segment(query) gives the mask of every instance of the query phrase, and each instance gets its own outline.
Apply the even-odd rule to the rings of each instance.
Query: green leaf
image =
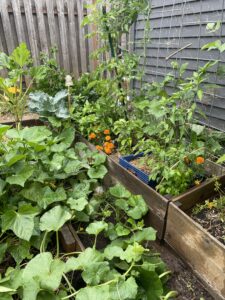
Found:
[[[134,208],[130,208],[127,212],[127,215],[131,217],[136,220],[137,219],[139,219],[145,215],[148,211],[148,207],[145,201],[142,197],[143,196],[137,195],[132,195],[129,199],[129,204]]]
[[[138,290],[138,286],[134,278],[135,277],[130,277],[125,281],[126,280],[121,280],[117,283],[114,284],[110,286],[110,300],[125,300],[136,299]]]
[[[77,258],[73,257],[68,259],[66,263],[65,270],[66,273],[69,272],[77,270],[83,270],[87,268],[90,264],[91,263],[102,262],[103,260],[103,254],[100,252],[92,248],[86,248]]]
[[[156,272],[147,271],[142,269],[139,270],[140,274],[139,277],[139,281],[141,286],[145,291],[145,293],[146,299],[151,300],[160,299],[160,298],[163,294],[163,286],[161,281],[158,276]]]
[[[123,249],[121,247],[112,245],[108,245],[104,250],[104,254],[105,258],[109,259],[107,260],[111,260],[115,257],[120,257],[123,253]]]
[[[23,285],[30,284],[28,283],[32,284],[32,280],[37,282],[38,283],[39,289],[43,289],[53,291],[57,290],[61,282],[62,276],[64,272],[64,270],[65,264],[59,259],[53,259],[52,254],[48,252],[44,252],[44,253],[39,254],[36,256],[30,261],[29,261],[24,270],[22,276]]]
[[[30,259],[31,258],[30,249],[30,243],[26,241],[20,239],[19,244],[11,245],[8,250],[9,252],[12,256],[16,262],[18,264],[19,264],[26,258]]]
[[[26,44],[25,43],[21,43],[17,48],[15,48],[11,55],[11,59],[22,68],[23,67],[30,62],[31,57],[30,56],[30,52],[27,48]]]
[[[106,156],[102,154],[98,153],[97,153],[93,155],[94,163],[95,166],[98,166],[104,164],[106,160]]]
[[[77,160],[73,160],[75,161],[69,161],[65,167],[64,170],[66,174],[78,174],[79,172],[83,167],[83,163]]]
[[[76,300],[110,300],[109,287],[110,286],[106,285],[104,286],[88,287],[80,289],[79,292],[76,297]]]
[[[58,136],[58,141],[59,139],[60,143],[58,143],[52,146],[51,149],[52,152],[61,152],[65,150],[70,147],[74,140],[75,136],[75,129],[72,127],[64,129],[62,133]]]
[[[9,168],[11,166],[17,162],[25,158],[26,156],[27,155],[18,154],[14,155],[14,153],[8,153],[10,154],[5,156],[6,164]]]
[[[211,51],[209,50],[217,49],[219,50],[221,46],[221,42],[220,40],[216,40],[216,41],[211,42],[205,45],[200,49],[202,50],[206,50]]]
[[[193,131],[198,135],[199,135],[204,131],[205,127],[205,126],[198,125],[196,124],[192,124],[191,127],[192,132]]]
[[[49,232],[52,231],[58,231],[72,216],[70,212],[68,211],[66,207],[59,206],[55,206],[55,207],[48,211],[41,217],[40,222],[40,230]]]
[[[25,165],[18,173],[13,175],[6,178],[6,182],[7,182],[12,185],[19,185],[23,187],[28,179],[33,175],[34,170],[31,165]]]
[[[130,262],[134,261],[136,262],[140,260],[145,250],[145,248],[140,245],[139,244],[135,242],[134,245],[128,245],[127,249],[122,253],[120,257],[122,260],[126,260],[128,263],[132,263]]]
[[[130,242],[133,243],[133,242],[142,243],[144,241],[155,241],[156,239],[156,230],[151,227],[147,228],[144,228],[140,231],[134,233],[132,237],[130,238]]]
[[[217,161],[217,163],[221,163],[225,162],[225,154],[221,156]]]
[[[82,277],[84,281],[85,281],[87,285],[97,285],[102,281],[103,281],[106,276],[110,271],[109,263],[107,262],[98,262],[94,263],[90,262],[89,267],[88,265],[82,273]]]
[[[70,205],[70,208],[75,210],[80,211],[84,210],[84,209],[88,203],[87,199],[85,198],[87,197],[82,197],[78,199],[68,198],[70,199],[66,202]]]
[[[33,207],[30,205],[24,205],[19,207],[18,212],[12,210],[8,210],[7,212],[2,215],[2,230],[5,231],[11,229],[18,237],[27,241],[29,241],[32,235],[34,227],[34,220],[35,216],[39,213],[38,209]]]
[[[130,230],[122,225],[122,223],[117,223],[115,227],[116,232],[118,236],[125,236],[130,234]]]
[[[15,290],[4,286],[0,286],[0,293],[6,293],[11,292],[15,292]]]
[[[36,182],[31,184],[28,188],[22,189],[21,194],[25,199],[36,202],[40,207],[45,209],[49,205],[56,202],[63,201],[67,199],[67,196],[65,191],[63,187],[60,187],[55,190],[57,191],[53,191],[50,187],[47,186],[43,187],[42,184]]]
[[[107,173],[108,172],[105,166],[101,165],[99,166],[93,167],[88,170],[88,176],[93,179],[103,179],[104,177]]]
[[[125,187],[120,184],[119,184],[115,185],[116,186],[110,188],[109,191],[112,196],[119,198],[128,198],[132,195],[131,194]]]
[[[6,251],[8,247],[8,244],[6,243],[1,243],[0,246],[0,262],[1,264],[4,259]]]
[[[90,234],[97,236],[98,234],[104,230],[107,230],[108,226],[108,224],[106,222],[102,221],[96,221],[88,225],[87,229],[86,227],[86,231],[89,235]]]
[[[198,90],[197,93],[197,95],[200,101],[202,100],[203,96],[203,91],[202,90]]]

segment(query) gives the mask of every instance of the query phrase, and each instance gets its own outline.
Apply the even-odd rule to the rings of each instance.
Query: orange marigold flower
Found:
[[[203,164],[205,161],[206,160],[202,157],[200,156],[196,158],[196,163],[199,164]]]
[[[112,150],[110,148],[106,147],[104,147],[104,152],[107,154],[111,154],[112,152]]]
[[[89,139],[95,139],[96,138],[96,134],[94,133],[90,133],[89,135]]]
[[[106,141],[110,141],[111,140],[111,136],[107,135],[105,138]]]
[[[110,130],[109,129],[105,129],[104,132],[105,135],[109,135],[110,134]]]
[[[113,149],[114,149],[115,145],[111,142],[109,143],[108,144],[108,148]]]
[[[10,87],[7,89],[9,93],[13,94],[20,93],[20,89],[16,87]]]
[[[97,145],[96,148],[97,150],[102,151],[103,149],[103,147],[99,145]]]

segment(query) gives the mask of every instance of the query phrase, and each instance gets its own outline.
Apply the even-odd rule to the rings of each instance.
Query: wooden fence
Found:
[[[61,67],[71,73],[77,78],[81,73],[93,70],[97,62],[90,59],[90,53],[96,49],[98,43],[96,38],[89,39],[85,39],[85,35],[96,29],[91,26],[82,27],[81,24],[84,17],[88,13],[83,0],[0,0],[0,50],[8,54],[12,52],[14,48],[24,41],[30,50],[35,64],[39,64],[40,51],[49,54],[50,48],[56,46],[58,50],[57,59]],[[95,0],[88,0],[84,2],[87,3],[93,2]]]

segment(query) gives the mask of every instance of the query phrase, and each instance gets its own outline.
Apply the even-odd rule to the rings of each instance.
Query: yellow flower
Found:
[[[214,207],[214,203],[212,202],[208,202],[207,205],[208,208],[211,209]]]
[[[13,94],[20,93],[20,89],[16,87],[9,87],[8,90],[9,93]]]

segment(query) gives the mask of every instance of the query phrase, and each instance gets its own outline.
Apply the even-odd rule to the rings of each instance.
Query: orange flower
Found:
[[[114,149],[115,145],[111,142],[109,143],[108,144],[108,148],[113,149]]]
[[[91,140],[96,138],[96,134],[92,132],[92,133],[89,134],[89,139],[91,139]]]
[[[98,151],[102,151],[103,149],[103,147],[99,145],[97,145],[96,148]]]
[[[106,141],[110,141],[111,140],[111,136],[107,135],[105,138]]]
[[[109,135],[110,134],[110,130],[109,129],[105,129],[104,132],[105,135]]]
[[[110,148],[106,147],[104,147],[104,152],[107,154],[111,154],[112,152],[112,150]]]
[[[196,163],[199,164],[203,164],[205,161],[206,160],[202,157],[200,156],[196,158]]]
[[[7,89],[9,93],[13,94],[20,93],[20,89],[19,89],[16,87],[10,87]]]

